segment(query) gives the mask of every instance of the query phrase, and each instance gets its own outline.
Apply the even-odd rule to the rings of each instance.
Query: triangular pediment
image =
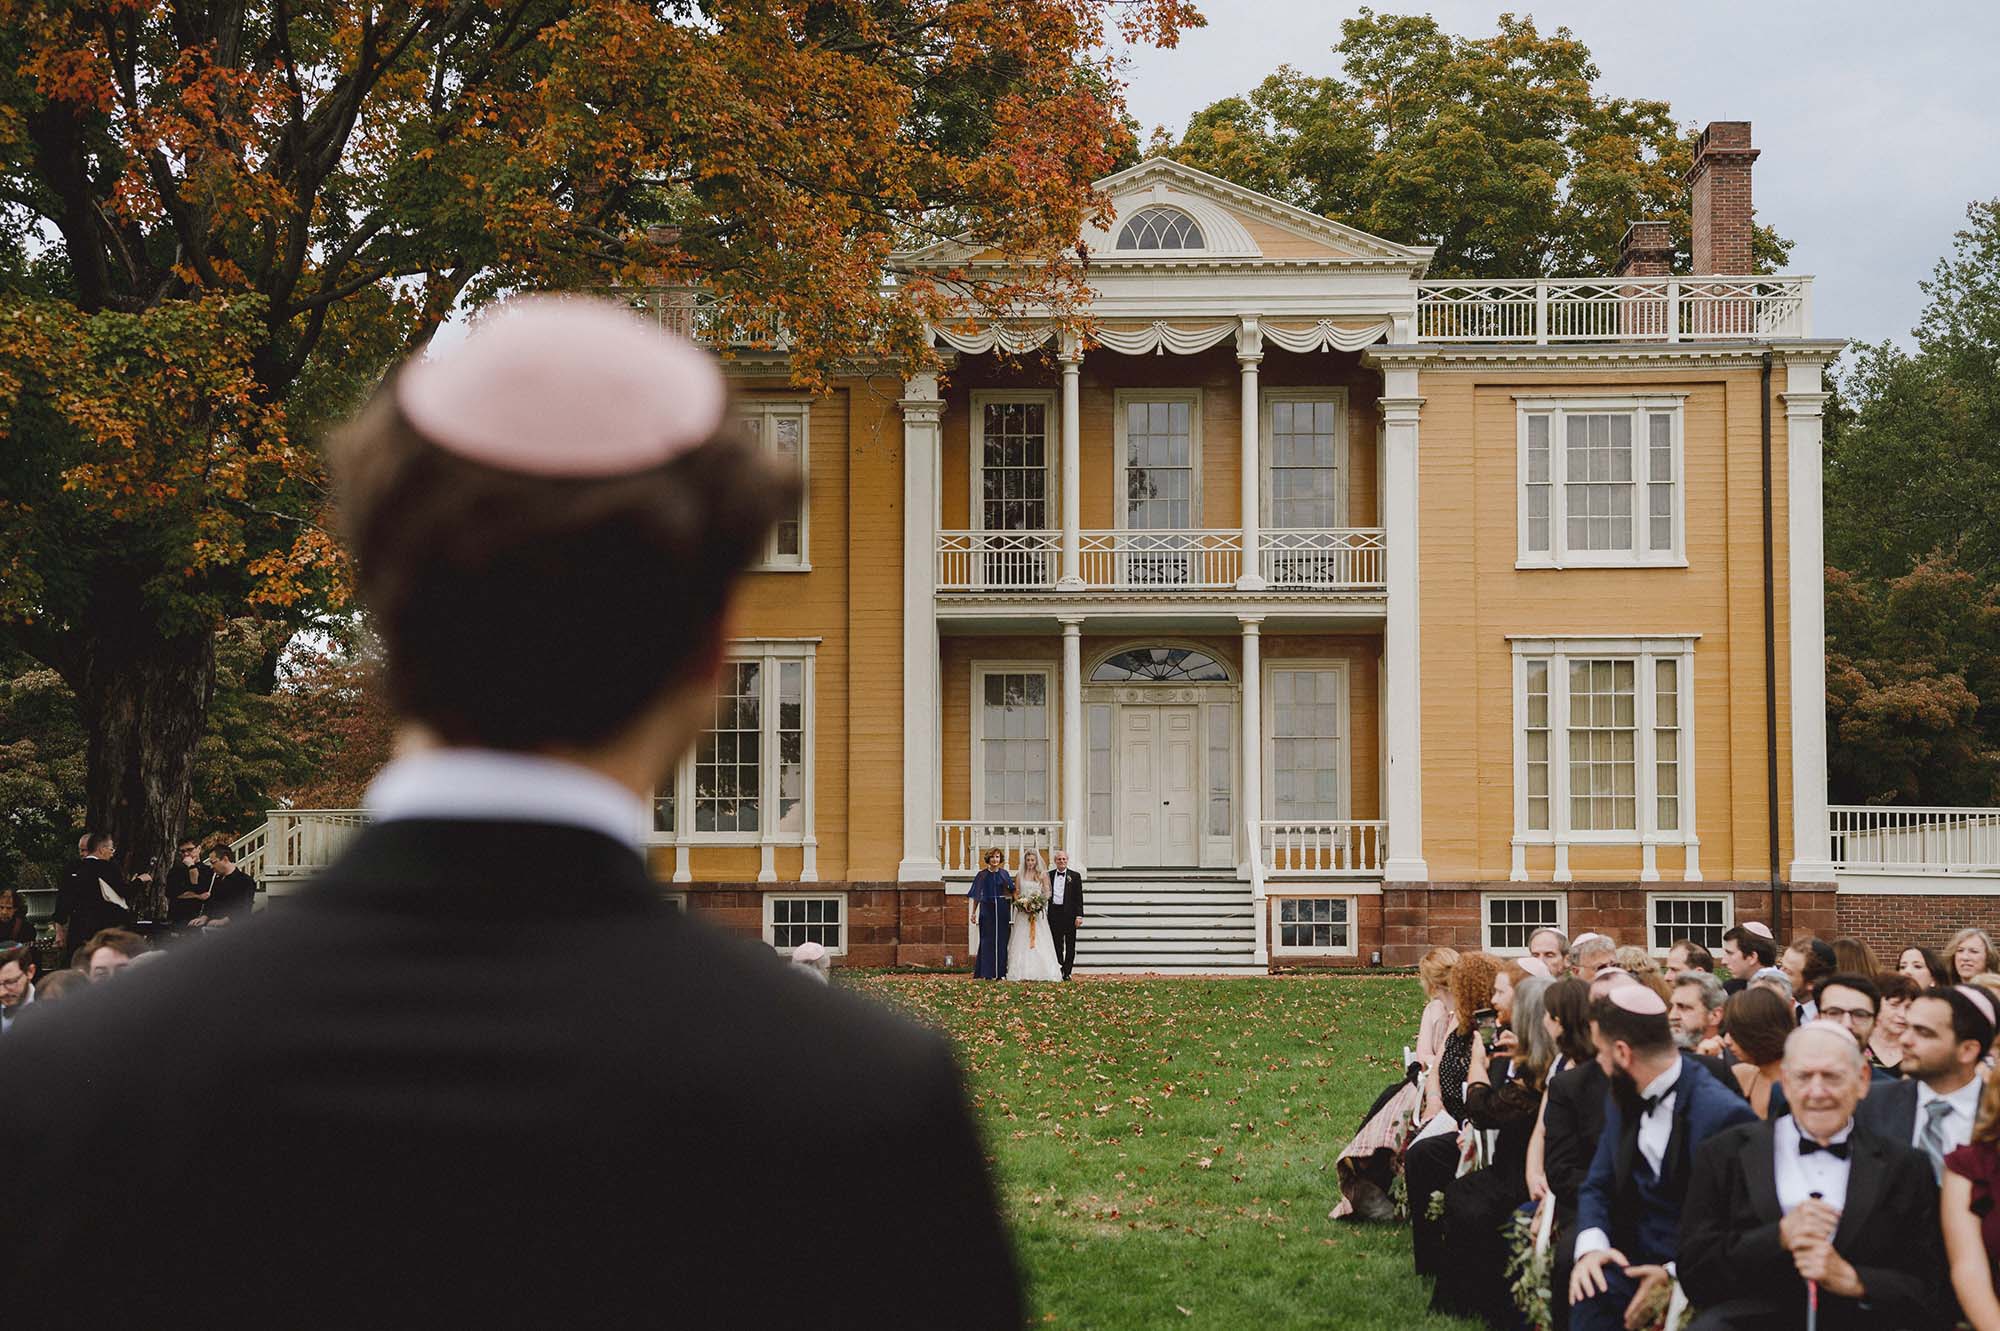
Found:
[[[1079,240],[1091,263],[1125,265],[1231,263],[1408,265],[1419,272],[1430,260],[1432,249],[1402,245],[1318,216],[1171,159],[1154,158],[1095,182],[1111,198],[1112,214],[1107,226],[1087,228]],[[905,258],[916,265],[1006,261],[1005,253],[965,240],[934,245]]]

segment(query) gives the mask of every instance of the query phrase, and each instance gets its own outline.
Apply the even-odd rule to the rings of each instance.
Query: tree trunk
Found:
[[[129,877],[151,872],[153,882],[135,892],[134,908],[143,916],[160,917],[160,890],[171,854],[186,823],[191,796],[197,745],[204,734],[217,673],[213,633],[170,636],[135,617],[88,634],[81,688],[77,690],[88,737],[86,787],[87,811],[91,830],[109,831],[117,840],[117,859]]]

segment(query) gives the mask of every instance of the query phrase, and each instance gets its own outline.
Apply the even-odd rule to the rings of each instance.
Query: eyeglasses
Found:
[[[1819,1017],[1836,1021],[1873,1021],[1877,1015],[1874,1009],[1856,1009],[1833,1007],[1820,1007]]]

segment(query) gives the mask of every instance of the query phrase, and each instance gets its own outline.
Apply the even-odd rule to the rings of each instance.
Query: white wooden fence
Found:
[[[2000,809],[1964,807],[1833,806],[1829,810],[1833,862],[1838,870],[1857,873],[2000,874]]]

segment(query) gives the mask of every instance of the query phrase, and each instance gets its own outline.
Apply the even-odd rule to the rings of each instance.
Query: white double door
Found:
[[[1198,705],[1125,705],[1117,708],[1119,741],[1118,860],[1122,866],[1196,866],[1199,862],[1201,729]]]

